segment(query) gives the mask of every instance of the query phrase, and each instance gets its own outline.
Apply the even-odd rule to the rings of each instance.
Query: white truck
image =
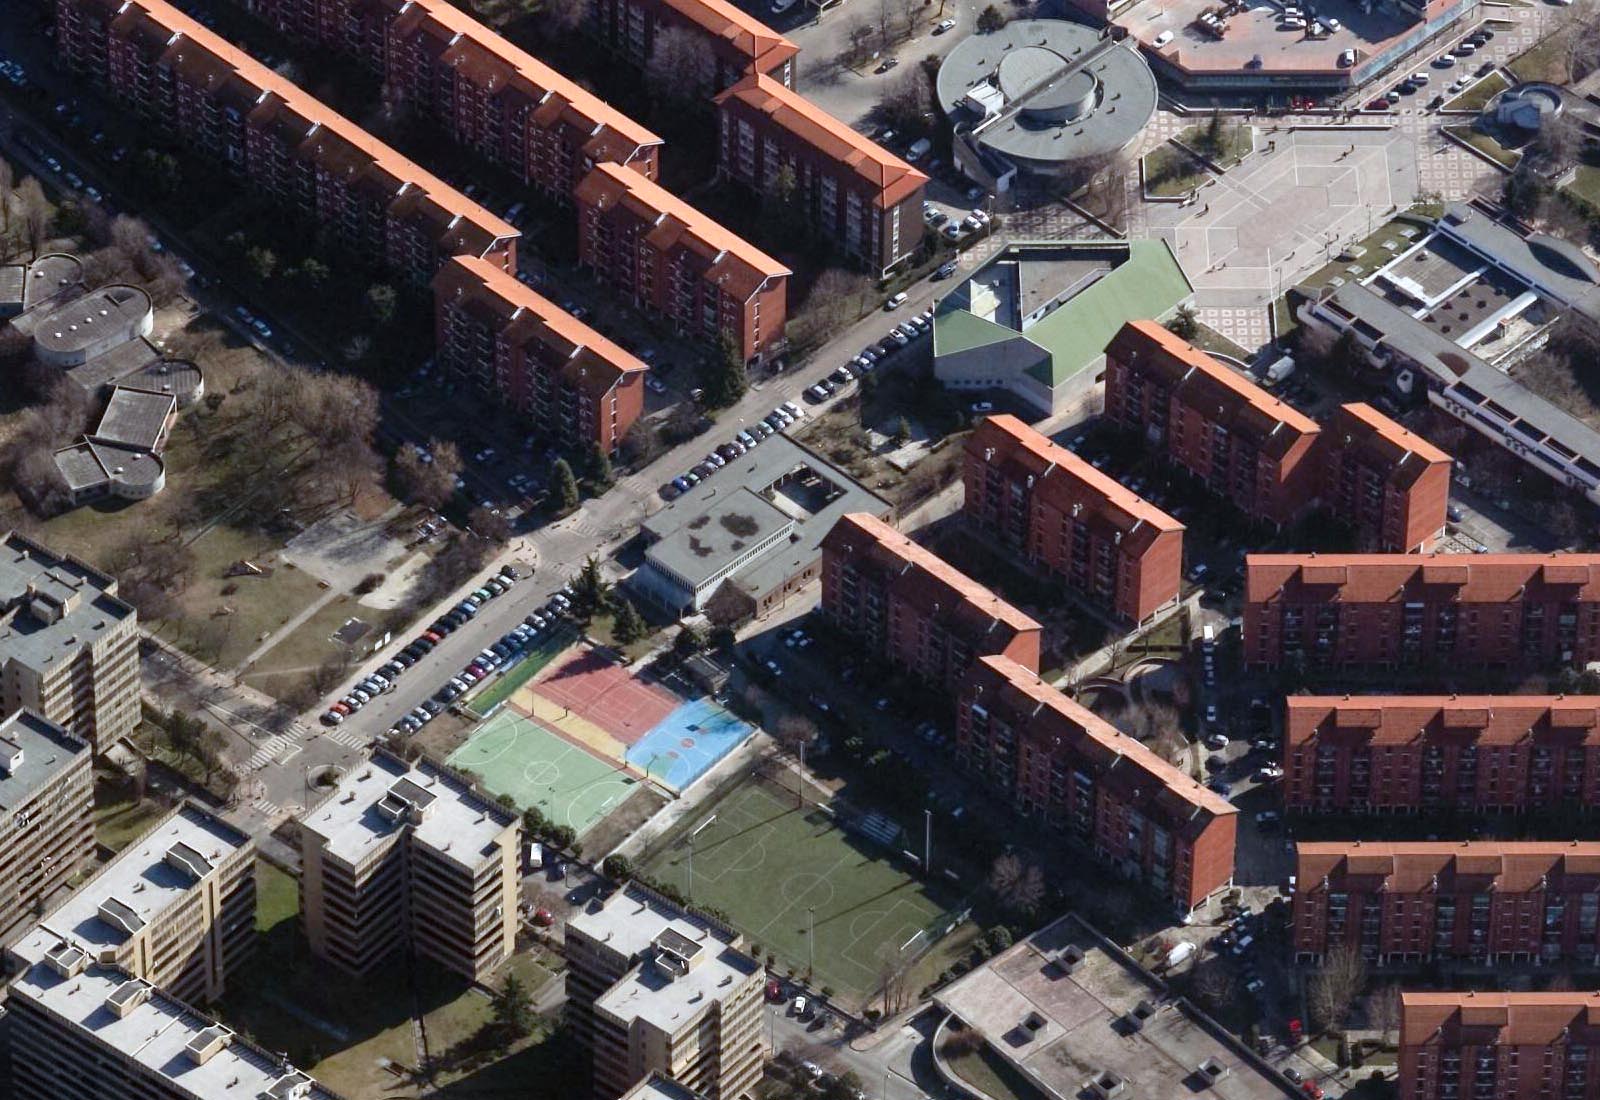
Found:
[[[1171,948],[1164,959],[1163,966],[1164,970],[1171,971],[1195,955],[1197,949],[1194,943],[1187,941],[1182,941]]]
[[[542,868],[544,864],[544,854],[542,844],[535,842],[529,842],[527,846],[527,867],[530,871]]]
[[[1265,385],[1274,386],[1284,381],[1293,375],[1296,369],[1296,363],[1292,356],[1284,355],[1267,367],[1264,377]]]

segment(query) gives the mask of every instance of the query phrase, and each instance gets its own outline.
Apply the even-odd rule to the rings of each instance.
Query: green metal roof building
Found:
[[[1132,241],[1014,241],[939,300],[935,308],[933,352],[935,376],[950,389],[1007,390],[1029,403],[1043,416],[1053,415],[1099,380],[1106,345],[1126,321],[1141,319],[1163,320],[1193,298],[1193,288],[1165,240]]]

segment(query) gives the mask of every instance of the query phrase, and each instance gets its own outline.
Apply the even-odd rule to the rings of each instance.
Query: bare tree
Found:
[[[919,25],[926,17],[926,11],[923,0],[898,0],[898,11],[901,21],[902,36],[909,39],[916,34]]]
[[[474,508],[468,515],[468,528],[490,542],[501,543],[507,542],[513,533],[509,522],[499,509],[479,506]]]
[[[1367,998],[1367,1009],[1368,1023],[1371,1028],[1380,1032],[1383,1044],[1387,1047],[1392,1041],[1393,1032],[1399,1026],[1401,1015],[1401,992],[1398,983],[1390,982],[1382,985]]]
[[[1333,949],[1325,957],[1308,985],[1308,1004],[1314,1026],[1319,1030],[1325,1030],[1343,1022],[1355,1000],[1361,993],[1366,983],[1367,967],[1358,947],[1347,944]]]
[[[840,54],[839,63],[847,67],[852,67],[864,61],[872,49],[871,44],[877,35],[875,24],[870,14],[858,10],[846,25],[845,33],[846,47]]]
[[[687,28],[669,27],[657,31],[645,71],[645,79],[651,90],[665,101],[673,103],[700,103],[711,93],[715,78],[715,58],[704,38]]]
[[[11,210],[10,206],[11,190],[14,180],[14,173],[11,164],[0,157],[0,237],[9,236],[11,224]]]
[[[884,53],[888,52],[896,41],[893,4],[893,0],[878,0],[874,22],[879,50]]]
[[[878,948],[878,974],[884,1017],[893,1016],[907,1005],[907,979],[908,963],[895,944],[886,942]]]
[[[820,275],[809,291],[802,307],[796,311],[786,328],[786,334],[792,346],[799,349],[815,347],[867,312],[868,297],[873,288],[872,281],[864,274],[839,268],[829,268]]]
[[[1026,916],[1034,915],[1043,901],[1045,893],[1045,884],[1042,871],[1035,865],[1026,865],[1015,853],[1006,853],[996,859],[991,868],[989,885],[997,900],[1007,910]]]
[[[458,447],[451,441],[432,439],[427,449],[431,461],[424,461],[421,453],[411,446],[403,446],[396,455],[394,461],[397,486],[403,498],[434,510],[443,507],[455,492],[455,482],[464,466]]]
[[[900,74],[887,83],[877,106],[878,114],[887,126],[903,133],[917,134],[926,132],[929,128],[928,116],[932,108],[932,98],[927,76],[920,67],[912,66],[902,70]]]
[[[575,31],[589,21],[592,13],[592,0],[543,0],[539,13],[540,20],[552,30]]]
[[[790,714],[779,719],[774,730],[775,739],[784,750],[797,755],[802,746],[808,746],[816,739],[818,732],[816,724],[802,715]]]
[[[37,259],[46,240],[53,215],[53,210],[38,181],[30,176],[16,190],[16,208],[24,240],[30,252],[30,262]]]
[[[1214,1011],[1228,1005],[1237,997],[1236,981],[1230,968],[1225,960],[1216,955],[1196,964],[1192,972],[1193,987],[1196,998],[1204,1005]]]

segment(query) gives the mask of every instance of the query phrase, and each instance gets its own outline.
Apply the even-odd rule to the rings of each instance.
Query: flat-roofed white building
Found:
[[[211,1001],[223,995],[227,978],[255,948],[255,841],[195,804],[181,805],[113,859],[9,949],[13,970],[42,962],[64,946],[82,952],[91,963],[117,967],[184,1000]]]
[[[12,1095],[18,1100],[325,1100],[340,1099],[305,1074],[149,983],[117,967],[98,964],[79,948],[60,943],[24,971],[9,987],[7,1002],[11,1023]]]
[[[517,926],[519,818],[445,768],[425,759],[413,765],[381,748],[348,773],[328,798],[301,817],[301,917],[312,951],[350,973],[364,975],[404,946],[476,981],[485,978],[514,952]]]
[[[763,973],[757,961],[741,949],[738,935],[726,927],[675,906],[646,889],[634,884],[572,918],[566,928],[569,1006],[576,1011],[580,1033],[592,1044],[596,1100],[614,1100],[653,1074],[663,1075],[710,1100],[734,1100],[749,1093],[760,1079]]]

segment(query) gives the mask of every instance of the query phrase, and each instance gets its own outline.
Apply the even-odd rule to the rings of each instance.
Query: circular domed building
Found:
[[[1158,97],[1155,77],[1137,50],[1093,28],[1062,20],[1018,20],[997,31],[970,36],[947,55],[937,76],[937,96],[953,126],[955,157],[963,171],[985,185],[1006,189],[1014,175],[1056,177],[1088,159],[1118,152],[1133,142],[1153,115]]]

